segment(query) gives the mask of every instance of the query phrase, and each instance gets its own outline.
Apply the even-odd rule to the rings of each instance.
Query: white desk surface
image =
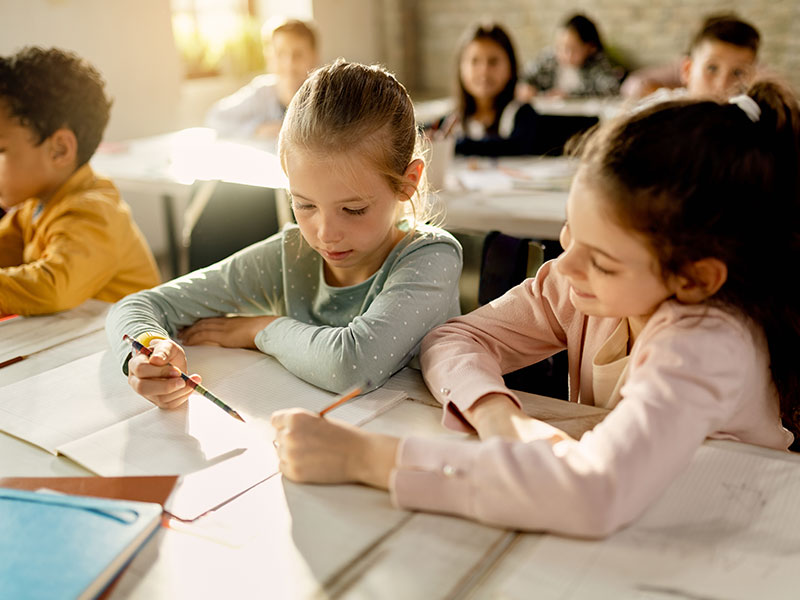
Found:
[[[522,597],[538,592],[525,586],[524,573],[519,567],[547,536],[513,532],[447,516],[401,511],[392,507],[387,493],[356,485],[297,485],[276,475],[192,523],[171,522],[134,559],[110,593],[111,598],[330,598],[427,598],[506,597],[504,583],[508,577],[527,590]],[[366,429],[397,435],[466,436],[441,428],[441,413],[416,372],[406,368],[386,385],[405,390],[410,398],[365,425]],[[89,474],[66,458],[53,456],[20,440],[0,433],[0,476],[80,476]],[[36,362],[28,359],[0,370],[0,386],[95,352],[106,343],[101,330],[39,352]],[[594,426],[606,414],[605,410],[521,393],[527,411],[562,428],[574,436]],[[743,455],[758,455],[787,461],[787,455],[738,444]],[[639,594],[637,598],[659,598],[663,596]]]
[[[111,593],[111,598],[242,597],[306,598],[320,595],[397,598],[436,597],[458,592],[494,562],[498,549],[505,547],[516,534],[451,517],[405,512],[392,508],[388,494],[361,486],[303,486],[275,476],[191,524],[173,522],[172,528],[164,529],[134,560]],[[466,436],[442,429],[439,410],[416,372],[406,369],[386,385],[406,391],[410,398],[366,425],[366,429],[399,435],[427,435]],[[85,476],[91,474],[65,458],[53,456],[23,441],[0,433],[0,476]],[[0,371],[0,386],[16,382],[107,347],[103,330],[56,345]],[[591,427],[605,412],[591,407],[569,406],[561,401],[527,395],[526,400],[546,413],[575,425],[585,417]]]
[[[540,157],[510,157],[498,159],[457,157],[451,164],[445,179],[447,185],[437,194],[444,208],[444,224],[446,228],[485,231],[497,230],[509,235],[549,240],[557,240],[564,221],[571,177],[565,174],[569,171],[565,166],[569,159]]]

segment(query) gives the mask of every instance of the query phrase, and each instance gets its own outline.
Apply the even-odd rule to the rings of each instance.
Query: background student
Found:
[[[127,294],[159,283],[158,271],[151,252],[113,183],[94,174],[88,163],[101,140],[109,116],[111,103],[105,94],[103,78],[92,66],[66,50],[30,48],[0,59],[0,205],[9,212],[0,219],[0,313],[30,315],[67,310],[90,298],[114,302]]]
[[[522,77],[523,82],[517,90],[517,98],[528,102],[532,96],[538,93],[543,93],[549,96],[570,97],[603,96],[615,95],[619,92],[620,84],[625,75],[625,69],[612,61],[607,55],[596,25],[588,18],[581,14],[575,14],[565,21],[556,34],[555,45],[542,51],[535,61],[526,68]]]
[[[673,89],[684,87],[679,93],[686,93],[695,98],[708,95],[724,98],[741,93],[755,77],[757,58],[760,42],[760,35],[756,28],[731,12],[707,17],[691,41],[687,56],[672,64],[641,69],[631,73],[622,86],[622,94],[633,99],[643,97],[661,88]]]
[[[316,71],[303,85],[287,110],[278,150],[288,179],[297,224],[222,261],[151,290],[128,297],[110,309],[107,333],[134,390],[164,409],[184,403],[191,391],[170,367],[163,366],[168,362],[187,372],[185,352],[173,338],[188,345],[205,344],[258,349],[277,358],[290,372],[319,387],[339,392],[368,380],[377,387],[415,355],[423,336],[434,326],[458,313],[458,284],[461,267],[460,246],[447,232],[424,223],[432,215],[424,187],[424,166],[412,103],[401,83],[380,68],[339,61]],[[122,335],[127,333],[155,351],[149,359],[142,353],[130,359]]]
[[[310,72],[318,64],[318,56],[316,35],[310,24],[294,19],[269,21],[263,26],[262,37],[266,64],[271,73],[256,76],[251,82],[232,95],[216,102],[207,114],[206,125],[217,130],[219,136],[235,138],[277,138],[286,108]]]
[[[731,103],[683,101],[662,104],[605,126],[588,141],[568,202],[568,221],[561,234],[566,253],[500,299],[434,330],[424,341],[421,360],[426,383],[445,408],[444,423],[451,428],[479,433],[482,443],[443,439],[399,439],[364,431],[296,409],[273,414],[282,473],[295,480],[313,482],[359,481],[390,490],[400,507],[458,514],[500,526],[584,536],[604,536],[636,518],[684,469],[705,437],[725,438],[785,450],[800,427],[800,377],[794,357],[800,337],[800,314],[785,267],[800,261],[798,161],[800,122],[797,98],[773,84],[760,83]],[[570,354],[571,400],[613,409],[603,422],[579,440],[522,413],[515,395],[503,385],[502,374],[550,355],[565,347]]]
[[[487,23],[468,30],[463,38],[458,55],[458,105],[455,113],[442,121],[441,126],[448,134],[452,124],[452,134],[456,136],[455,150],[457,154],[491,156],[534,154],[540,151],[537,136],[537,114],[530,105],[514,100],[514,92],[517,82],[517,60],[511,39],[502,27],[495,23]]]

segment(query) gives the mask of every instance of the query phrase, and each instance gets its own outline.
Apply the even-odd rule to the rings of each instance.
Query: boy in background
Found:
[[[63,50],[28,47],[9,57],[0,57],[0,205],[7,213],[0,220],[0,314],[34,315],[70,309],[90,298],[113,302],[131,293],[160,283],[155,260],[113,183],[94,174],[88,162],[99,144],[109,118],[111,102],[105,95],[103,80],[97,70],[74,54]]]
[[[683,86],[690,97],[712,96],[718,98],[726,98],[743,92],[755,76],[757,55],[760,43],[760,35],[756,28],[731,13],[708,16],[692,40],[688,55],[675,64],[641,69],[631,74],[623,84],[622,94],[628,97],[637,98],[645,96],[660,88],[674,89]]]
[[[259,75],[248,84],[232,95],[220,100],[213,105],[206,118],[206,125],[217,130],[219,136],[231,138],[277,138],[286,108],[294,95],[318,62],[316,34],[307,23],[294,19],[277,21],[268,21],[262,30],[262,38],[266,63],[271,73]]]

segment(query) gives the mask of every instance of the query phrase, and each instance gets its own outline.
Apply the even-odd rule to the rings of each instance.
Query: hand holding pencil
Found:
[[[209,399],[233,417],[245,421],[234,410],[201,385],[201,378],[198,374],[189,375],[185,373],[187,366],[186,356],[182,347],[171,340],[158,340],[153,347],[147,348],[127,335],[123,338],[130,343],[134,350],[133,355],[128,364],[128,382],[135,391],[160,408],[169,409],[176,408],[185,402],[194,390]]]

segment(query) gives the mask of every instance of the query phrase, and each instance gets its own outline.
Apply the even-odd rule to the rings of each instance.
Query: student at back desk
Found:
[[[111,103],[105,94],[103,79],[94,68],[74,54],[57,49],[31,48],[0,59],[0,206],[8,212],[0,220],[0,314],[32,315],[67,310],[90,298],[113,302],[128,294],[160,283],[157,267],[148,246],[112,182],[96,175],[88,164],[99,143],[108,120]]]

